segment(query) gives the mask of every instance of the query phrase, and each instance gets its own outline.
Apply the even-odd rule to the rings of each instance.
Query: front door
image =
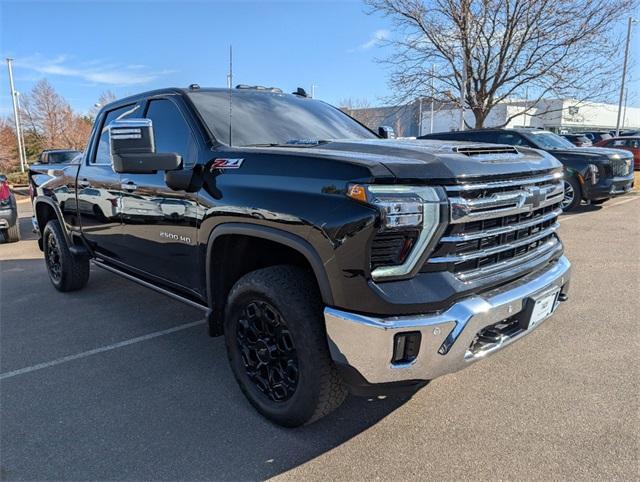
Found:
[[[165,171],[159,171],[155,174],[121,174],[122,193],[121,212],[123,224],[123,261],[129,266],[144,273],[181,286],[196,287],[197,261],[197,194],[171,190],[165,183]],[[197,160],[198,150],[197,140],[185,118],[178,102],[172,98],[155,98],[148,103],[145,116],[153,121],[156,152],[170,152],[179,154],[182,158],[183,169],[191,169]]]
[[[88,154],[82,162],[78,175],[76,192],[71,192],[64,204],[64,210],[77,211],[84,236],[97,254],[118,260],[122,251],[121,240],[121,219],[119,210],[121,199],[121,188],[120,175],[113,171],[111,164],[110,147],[107,126],[113,120],[133,115],[138,110],[136,105],[132,104],[108,111],[95,121],[100,123],[101,134],[97,142],[90,146]]]

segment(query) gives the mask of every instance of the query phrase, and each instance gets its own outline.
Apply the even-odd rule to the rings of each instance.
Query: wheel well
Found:
[[[277,242],[262,238],[248,235],[229,234],[222,235],[215,239],[212,249],[209,269],[211,274],[209,288],[213,296],[214,317],[217,325],[212,334],[222,334],[222,322],[227,298],[231,289],[240,278],[249,272],[271,266],[286,264],[300,267],[311,275],[317,287],[317,280],[311,265],[304,255],[295,249]]]
[[[57,214],[52,206],[45,202],[40,202],[36,204],[36,217],[38,224],[38,229],[42,235],[44,228],[49,221],[53,219],[57,219]]]

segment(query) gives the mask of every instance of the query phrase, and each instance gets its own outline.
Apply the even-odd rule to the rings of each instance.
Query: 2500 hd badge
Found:
[[[173,233],[172,233],[164,231],[160,232],[160,237],[163,238],[169,239],[182,242],[184,243],[191,244],[191,238],[186,236],[180,235]]]

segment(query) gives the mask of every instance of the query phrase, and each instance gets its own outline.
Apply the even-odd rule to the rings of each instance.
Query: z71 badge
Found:
[[[236,169],[240,168],[244,160],[245,159],[239,158],[232,159],[228,158],[216,158],[212,163],[210,169],[211,171],[219,169]]]

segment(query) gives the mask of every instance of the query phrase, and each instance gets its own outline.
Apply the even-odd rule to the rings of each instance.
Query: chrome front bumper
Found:
[[[470,348],[478,333],[485,328],[518,315],[525,316],[527,302],[558,290],[566,296],[570,274],[570,262],[563,256],[544,271],[533,274],[482,296],[473,296],[459,301],[446,311],[438,314],[377,318],[326,308],[324,314],[329,345],[332,357],[337,364],[353,367],[371,384],[416,380],[431,380],[440,376],[460,370],[470,363],[498,350],[529,333],[533,329],[523,329],[512,336],[506,337],[489,350],[470,354]],[[420,331],[421,338],[420,347],[417,357],[409,363],[392,364],[395,334]]]

